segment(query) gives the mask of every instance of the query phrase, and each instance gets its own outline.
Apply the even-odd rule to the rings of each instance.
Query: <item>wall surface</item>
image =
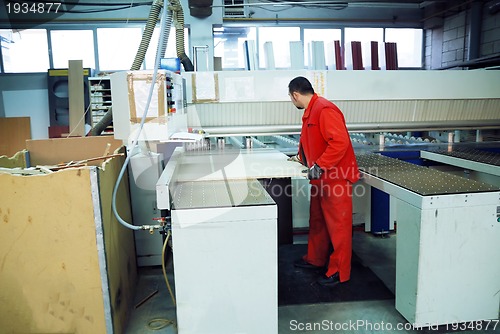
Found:
[[[425,49],[425,69],[438,69],[444,67],[454,66],[473,59],[469,55],[473,50],[468,49],[471,42],[471,29],[472,11],[470,8],[465,11],[450,15],[444,17],[443,24],[432,28],[425,31],[426,42]],[[490,6],[499,1],[489,1],[483,5],[480,24],[479,58],[491,56],[500,56],[500,12],[492,13],[489,10]]]
[[[8,74],[0,75],[0,117],[31,117],[31,138],[36,139],[44,139],[48,138],[48,128],[50,123],[47,84],[47,73],[31,73],[29,74]]]
[[[481,56],[487,56],[495,54],[500,54],[500,12],[493,14],[489,14],[489,7],[493,4],[499,1],[491,1],[486,4],[483,12],[482,31],[481,45],[480,48]]]

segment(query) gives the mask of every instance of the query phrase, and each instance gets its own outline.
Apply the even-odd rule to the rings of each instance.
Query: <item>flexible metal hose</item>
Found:
[[[170,33],[170,29],[172,24],[173,16],[172,11],[169,7],[168,10],[166,19],[166,23],[164,26],[164,36],[163,40],[159,42],[158,47],[159,48],[161,48],[159,52],[160,52],[161,57],[165,57],[168,41]]]
[[[129,147],[129,152],[121,169],[117,179],[113,190],[111,206],[114,214],[119,223],[125,227],[134,230],[151,230],[161,227],[158,225],[153,226],[149,225],[144,225],[140,226],[131,224],[125,221],[119,214],[116,207],[116,198],[119,186],[132,156],[136,153],[135,150],[138,146],[138,142],[146,120],[150,104],[152,99],[154,88],[156,82],[161,55],[159,53],[160,49],[158,47],[155,59],[155,63],[150,86],[148,96],[138,131],[137,132],[134,139]],[[161,22],[162,25],[160,31],[160,40],[164,40],[163,32],[165,31],[164,26],[166,23],[166,12],[164,11]]]
[[[155,0],[152,5],[142,37],[140,45],[138,49],[134,60],[131,69],[133,71],[140,70],[143,62],[155,27],[157,23],[162,6],[163,0]]]
[[[155,27],[159,17],[159,14],[163,6],[163,0],[155,0],[151,7],[147,22],[142,37],[141,42],[130,70],[140,70],[143,62]],[[113,121],[113,117],[111,108],[100,121],[93,126],[90,133],[93,136],[99,136]],[[169,11],[167,18],[171,18],[165,23],[168,28],[169,32],[172,20],[172,15]],[[166,42],[165,43],[161,43],[163,48],[163,44],[166,51]],[[164,40],[168,41],[168,33],[164,39]],[[163,50],[162,57],[165,52]]]
[[[174,13],[174,17],[176,32],[176,50],[177,56],[180,60],[183,66],[185,71],[194,71],[194,67],[191,61],[188,57],[185,52],[184,45],[184,16],[182,7],[179,0],[171,0],[172,8]]]

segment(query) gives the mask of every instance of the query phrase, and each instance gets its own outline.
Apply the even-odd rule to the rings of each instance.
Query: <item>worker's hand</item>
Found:
[[[286,160],[289,161],[301,163],[301,161],[299,159],[298,155],[298,154],[291,157],[290,157]]]
[[[308,171],[308,179],[312,180],[316,179],[320,179],[322,175],[324,172],[324,170],[316,164],[314,164]]]

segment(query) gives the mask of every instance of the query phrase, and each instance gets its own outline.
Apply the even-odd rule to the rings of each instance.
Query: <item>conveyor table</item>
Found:
[[[498,318],[500,298],[500,264],[500,188],[491,185],[459,177],[425,167],[419,166],[376,154],[370,153],[357,156],[364,184],[381,190],[389,194],[393,199],[391,203],[397,225],[396,268],[396,309],[411,323],[416,326],[439,325]]]

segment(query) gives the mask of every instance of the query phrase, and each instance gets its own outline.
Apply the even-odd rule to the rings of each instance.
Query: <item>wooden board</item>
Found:
[[[125,157],[114,157],[103,163],[102,168],[90,167],[64,170],[41,176],[17,176],[0,173],[0,333],[123,333],[132,306],[137,278],[133,232],[119,225],[111,211],[111,195],[114,184]],[[118,210],[125,220],[131,221],[128,185],[124,180],[119,189],[117,200]],[[92,179],[95,185],[98,193],[92,192]],[[97,233],[100,225],[104,233]],[[87,145],[88,150],[97,150]]]
[[[106,254],[112,311],[114,333],[124,333],[126,323],[130,316],[130,312],[132,308],[137,280],[137,273],[135,247],[133,232],[120,224],[115,217],[111,208],[112,193],[115,182],[126,157],[116,157],[105,162],[99,172],[99,182],[102,216],[104,231],[104,239]],[[128,222],[132,223],[132,216],[130,206],[130,198],[128,180],[128,173],[125,173],[117,193],[117,210],[122,218]],[[125,148],[121,148],[120,152],[124,152]],[[146,230],[141,233],[149,233]]]
[[[26,140],[31,138],[30,117],[9,117],[7,118],[0,118],[0,156],[5,155],[9,157],[26,148]]]
[[[31,166],[42,165],[49,165],[72,161],[87,159],[104,155],[108,143],[111,143],[110,153],[122,146],[122,141],[115,140],[114,138],[106,136],[94,136],[96,137],[68,138],[56,138],[45,140],[28,140],[25,145],[30,154]]]
[[[66,170],[44,176],[14,176],[0,173],[0,255],[0,301],[0,328],[7,333],[15,332],[36,333],[44,332],[49,333],[62,332],[105,333],[104,310],[98,259],[96,247],[96,238],[92,199],[90,195],[90,168]]]
[[[69,60],[68,81],[69,105],[69,127],[71,136],[85,136],[85,131],[84,129],[85,125],[84,115],[85,111],[84,98],[84,87],[83,64],[83,60]]]

